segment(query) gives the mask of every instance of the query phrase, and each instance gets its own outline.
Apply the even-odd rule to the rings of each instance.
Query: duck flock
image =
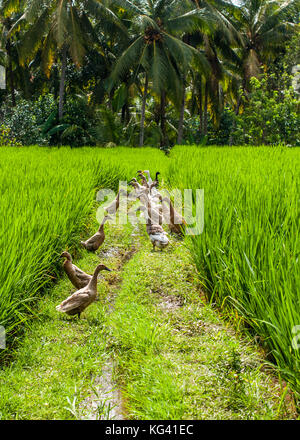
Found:
[[[104,224],[116,214],[120,206],[121,197],[127,198],[127,202],[139,200],[140,204],[135,211],[135,213],[140,212],[145,219],[147,233],[151,242],[153,247],[153,252],[157,247],[161,251],[169,245],[169,239],[167,234],[161,225],[166,224],[172,233],[179,234],[183,234],[186,226],[186,221],[175,209],[169,197],[163,197],[158,189],[159,185],[158,177],[161,173],[157,172],[153,181],[148,170],[144,171],[137,171],[137,178],[133,178],[128,184],[132,187],[132,191],[128,192],[124,189],[120,189],[115,199],[110,205],[104,208],[105,215],[97,232],[85,241],[81,241],[81,245],[90,252],[96,252],[105,241],[105,237]],[[91,304],[96,300],[97,294],[97,279],[100,271],[111,271],[108,267],[103,264],[99,264],[96,268],[93,275],[89,275],[73,264],[71,255],[67,252],[63,252],[61,256],[64,260],[63,267],[70,281],[78,290],[56,307],[57,310],[72,316],[76,315],[80,318],[81,313]]]

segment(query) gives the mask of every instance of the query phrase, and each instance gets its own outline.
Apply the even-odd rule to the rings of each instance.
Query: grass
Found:
[[[1,194],[0,207],[1,212],[0,225],[0,245],[1,249],[0,260],[0,325],[5,327],[8,340],[8,350],[17,337],[34,308],[35,301],[41,294],[42,289],[50,286],[58,277],[60,272],[59,255],[66,246],[73,251],[77,250],[80,233],[88,226],[89,220],[95,206],[96,190],[101,187],[117,190],[119,182],[127,177],[128,168],[136,166],[132,161],[133,156],[129,149],[120,149],[130,165],[124,166],[116,154],[101,150],[86,148],[73,151],[68,148],[57,149],[25,148],[19,149],[1,148],[0,153],[1,172],[0,177],[0,190]],[[153,152],[146,149],[143,157],[154,157]],[[163,157],[162,153],[157,150],[157,156]]]
[[[117,386],[121,392],[123,417],[131,419],[259,419],[294,418],[294,409],[284,396],[284,387],[271,375],[262,370],[264,362],[251,342],[238,339],[231,328],[227,328],[211,307],[203,302],[196,269],[191,261],[189,251],[182,241],[174,239],[167,251],[153,253],[143,226],[137,231],[129,227],[106,225],[107,239],[98,256],[84,251],[76,263],[90,274],[100,259],[114,271],[100,278],[98,286],[99,300],[85,311],[81,320],[64,316],[56,312],[55,306],[73,290],[66,276],[40,300],[34,319],[23,340],[14,353],[14,362],[0,371],[0,418],[9,420],[40,419],[44,420],[97,418],[110,419],[114,413],[107,387]],[[111,382],[105,385],[107,368],[111,368]],[[91,226],[92,231],[97,224],[94,220]]]
[[[237,337],[231,327],[227,328],[220,318],[204,300],[200,287],[196,269],[193,265],[186,244],[173,238],[171,246],[163,252],[152,252],[151,245],[142,228],[139,238],[139,250],[125,267],[122,275],[123,281],[120,292],[116,298],[114,310],[108,321],[111,332],[111,342],[116,360],[116,376],[125,399],[127,416],[133,419],[169,420],[180,419],[270,419],[294,417],[293,408],[285,399],[281,400],[284,392],[284,386],[264,369],[264,360],[250,340]]]
[[[298,149],[278,148],[216,148],[176,147],[168,158],[156,149],[134,149],[126,148],[106,149],[88,148],[73,150],[67,149],[0,148],[0,185],[1,195],[0,244],[2,251],[0,257],[0,325],[4,325],[9,339],[7,354],[11,355],[14,341],[16,348],[24,326],[35,322],[37,299],[46,300],[49,289],[62,273],[58,255],[67,247],[77,258],[80,234],[90,226],[90,217],[95,207],[95,192],[101,187],[117,188],[118,181],[132,177],[138,169],[150,169],[153,175],[158,169],[166,185],[175,188],[205,188],[205,227],[202,235],[186,240],[198,272],[202,288],[211,305],[216,304],[224,311],[241,315],[251,336],[258,335],[267,353],[268,359],[278,365],[283,378],[289,382],[296,393],[300,391],[299,374],[300,351],[292,347],[293,327],[300,324],[299,307],[299,158]],[[160,322],[145,336],[150,352],[169,331],[168,323]],[[134,304],[132,313],[144,313],[143,305]],[[152,324],[157,322],[154,315],[148,317]],[[146,329],[142,325],[137,336]],[[124,300],[124,310],[129,311]]]
[[[190,238],[190,248],[207,296],[210,301],[231,310],[236,309],[255,333],[259,335],[262,343],[269,354],[268,358],[279,366],[283,375],[293,386],[294,390],[300,393],[300,351],[292,347],[293,328],[300,323],[299,305],[300,301],[299,240],[299,180],[300,158],[298,149],[276,148],[232,148],[228,149],[214,148],[178,147],[173,150],[171,156],[171,164],[168,170],[169,180],[175,188],[205,188],[205,224],[203,234]]]
[[[101,259],[114,271],[105,275],[101,274],[98,285],[99,301],[89,307],[80,320],[68,317],[57,312],[55,306],[75,290],[66,276],[39,301],[38,307],[35,311],[35,317],[20,344],[13,354],[14,361],[0,371],[0,419],[12,420],[39,419],[75,419],[84,417],[84,412],[79,405],[89,400],[94,391],[97,379],[105,366],[110,356],[110,352],[107,348],[107,337],[106,324],[110,298],[114,290],[119,268],[122,264],[123,258],[131,248],[131,238],[128,230],[115,228],[112,234],[107,227],[107,242],[99,254]],[[89,273],[93,273],[95,267],[99,262],[99,256],[83,251],[81,257],[77,262],[78,266]],[[114,252],[109,256],[105,253],[112,248]],[[101,399],[98,406],[101,410]],[[93,227],[97,226],[94,221]]]

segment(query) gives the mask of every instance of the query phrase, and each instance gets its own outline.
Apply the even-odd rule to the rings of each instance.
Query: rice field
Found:
[[[179,148],[174,151],[174,160],[168,171],[174,185],[183,188],[203,188],[205,192],[205,224],[203,234],[199,237],[192,237],[190,241],[191,251],[210,301],[231,309],[236,308],[260,337],[269,354],[269,359],[275,361],[282,371],[284,376],[300,391],[300,351],[291,343],[297,339],[296,326],[300,324],[299,217],[299,183],[300,157],[298,149],[275,148],[217,148],[211,149]],[[192,166],[181,166],[186,163]]]
[[[122,175],[121,167],[107,161],[103,163],[99,155],[90,154],[80,150],[73,154],[68,150],[57,150],[53,152],[36,148],[17,150],[0,148],[0,190],[1,194],[0,241],[0,325],[5,327],[9,342],[16,329],[23,325],[34,304],[34,300],[41,292],[41,288],[49,286],[57,278],[59,263],[59,255],[63,248],[71,248],[77,246],[80,234],[91,214],[95,198],[95,191],[98,186],[108,186],[116,188]]]
[[[59,253],[66,248],[78,253],[79,236],[85,229],[95,211],[95,197],[97,189],[104,187],[116,189],[119,181],[133,176],[137,169],[148,169],[153,173],[159,170],[166,186],[174,188],[203,188],[205,195],[205,225],[202,235],[186,238],[207,296],[212,303],[238,311],[267,349],[270,360],[275,362],[296,391],[300,392],[300,353],[292,342],[295,337],[295,326],[300,325],[299,224],[299,180],[300,158],[298,149],[276,148],[219,148],[175,147],[168,158],[156,149],[143,149],[119,148],[106,150],[89,148],[74,150],[68,148],[52,149],[31,147],[19,149],[0,148],[0,189],[1,193],[0,244],[0,325],[5,326],[10,342],[34,311],[34,303],[39,296],[47,294],[47,288],[59,277],[60,269]]]

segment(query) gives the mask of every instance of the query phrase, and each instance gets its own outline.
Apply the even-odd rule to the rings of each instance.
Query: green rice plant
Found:
[[[110,188],[116,191],[120,180],[124,180],[135,175],[138,168],[158,166],[159,158],[164,159],[163,152],[151,149],[138,150],[127,148],[120,148],[112,150],[85,148],[74,151],[69,148],[42,148],[34,147],[17,149],[3,147],[0,151],[0,215],[0,325],[4,325],[9,343],[33,311],[34,302],[41,293],[41,289],[49,286],[59,275],[61,264],[59,254],[66,248],[76,251],[81,235],[88,225],[90,216],[96,212],[95,205],[97,188]]]
[[[293,347],[294,327],[300,324],[299,219],[299,182],[300,157],[298,149],[276,148],[213,148],[177,147],[172,151],[168,179],[173,187],[186,188],[203,188],[205,193],[205,224],[203,234],[188,238],[188,242],[207,294],[211,302],[237,309],[245,318],[248,323],[261,338],[268,352],[270,360],[275,360],[284,375],[293,385],[295,390],[300,391],[300,352]]]
[[[9,339],[25,320],[42,287],[48,286],[57,278],[60,265],[59,255],[64,248],[74,248],[78,246],[80,235],[94,207],[96,187],[107,186],[116,189],[119,181],[124,175],[123,167],[114,165],[109,161],[103,162],[100,157],[87,151],[73,153],[69,148],[53,151],[35,148],[29,149],[9,149],[1,148],[1,159],[0,190],[1,194],[0,243],[0,291],[0,325],[4,326]]]
[[[153,176],[159,170],[165,187],[180,188],[205,189],[205,225],[202,235],[186,238],[209,300],[231,310],[238,310],[255,333],[259,335],[269,354],[269,359],[276,362],[284,378],[288,380],[296,391],[300,391],[299,371],[300,353],[293,344],[295,326],[300,325],[299,260],[299,171],[300,159],[298,149],[257,147],[237,148],[202,148],[190,146],[174,148],[169,158],[157,149],[146,148],[140,149],[122,147],[106,149],[86,148],[75,150],[68,148],[0,148],[0,211],[0,325],[4,325],[10,342],[34,310],[34,302],[59,275],[61,265],[58,257],[63,249],[77,250],[81,235],[89,225],[91,216],[96,214],[96,191],[103,186],[117,190],[119,180],[132,179],[138,169],[149,169]]]

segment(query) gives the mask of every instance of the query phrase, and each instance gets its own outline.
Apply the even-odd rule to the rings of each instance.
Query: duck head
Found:
[[[105,270],[110,272],[113,271],[106,266],[102,264],[101,263],[98,267],[99,271],[103,271]]]
[[[61,258],[65,258],[70,261],[72,261],[72,259],[70,253],[69,253],[66,251],[64,251],[60,256]]]

